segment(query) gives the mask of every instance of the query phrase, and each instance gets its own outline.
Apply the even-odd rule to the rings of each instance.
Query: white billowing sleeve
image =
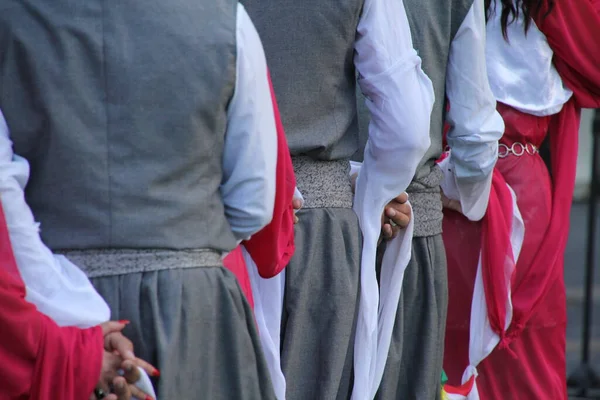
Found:
[[[38,309],[52,319],[60,326],[76,326],[82,328],[94,326],[109,320],[110,312],[107,304],[95,290],[86,276],[82,271],[63,256],[53,255],[41,239],[39,232],[39,225],[35,220],[32,212],[25,200],[24,191],[29,178],[29,165],[27,160],[13,153],[8,127],[2,113],[0,111],[0,200],[6,221],[12,249],[20,274],[26,288],[26,300],[36,305]]]
[[[352,400],[361,400],[374,398],[382,378],[387,357],[405,269],[410,259],[414,221],[393,240],[388,243],[381,270],[381,285],[378,285],[375,269],[376,250],[381,228],[381,216],[387,203],[406,190],[412,180],[418,165],[430,145],[430,117],[434,101],[434,94],[431,82],[421,69],[421,61],[413,47],[408,20],[402,0],[365,0],[362,16],[357,28],[356,52],[354,62],[359,75],[359,83],[371,115],[368,141],[365,149],[364,160],[359,172],[355,163],[351,172],[358,171],[354,202],[354,209],[357,214],[364,239],[361,260],[361,289],[355,341],[354,371],[355,375]]]
[[[447,117],[450,128],[447,137],[448,144],[451,149],[449,168],[445,169],[446,178],[441,188],[448,197],[451,192],[458,193],[464,214],[471,220],[480,220],[487,209],[493,169],[497,160],[498,142],[504,131],[504,123],[496,108],[496,102],[488,81],[485,52],[486,40],[484,0],[475,0],[453,41],[450,50],[447,74],[446,89],[450,107]]]
[[[238,5],[237,20],[237,59],[235,92],[228,109],[228,120],[223,155],[223,176],[220,190],[224,202],[226,215],[235,236],[239,241],[246,240],[269,223],[272,219],[275,197],[275,184],[277,153],[277,137],[266,62],[263,48],[256,30],[243,6]]]

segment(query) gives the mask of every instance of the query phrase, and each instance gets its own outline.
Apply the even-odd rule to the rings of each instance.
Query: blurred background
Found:
[[[583,322],[583,312],[585,288],[585,274],[588,239],[589,203],[592,175],[593,137],[593,130],[594,110],[583,110],[580,132],[579,153],[576,186],[571,217],[571,226],[569,240],[565,256],[565,277],[568,307],[567,350],[567,359],[568,373],[572,374],[581,363],[581,355]],[[593,286],[593,304],[590,341],[590,362],[596,373],[600,375],[600,205],[600,199],[596,198],[597,209],[596,228],[597,234],[593,246],[595,252]],[[573,399],[584,398],[591,398],[600,399],[600,390],[586,393],[586,397],[572,389]],[[595,133],[600,136],[600,131]]]

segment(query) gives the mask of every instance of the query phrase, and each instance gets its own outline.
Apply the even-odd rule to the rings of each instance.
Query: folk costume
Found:
[[[498,398],[527,399],[541,398],[566,399],[566,300],[563,274],[564,262],[563,258],[569,230],[569,217],[575,180],[580,109],[600,107],[600,46],[596,39],[600,33],[600,2],[569,0],[544,4],[525,35],[522,14],[508,26],[506,41],[501,32],[499,2],[492,11],[488,23],[487,55],[489,79],[507,128],[500,142],[499,158],[494,174],[495,181],[486,215],[481,223],[471,223],[456,213],[448,212],[443,222],[448,254],[450,297],[445,368],[452,385],[476,383],[465,399],[494,399]],[[537,150],[546,137],[551,141],[551,176]],[[515,242],[519,228],[518,216],[524,222],[524,236]]]
[[[256,25],[264,45],[291,153],[298,187],[305,200],[296,227],[296,251],[285,271],[286,275],[281,335],[282,365],[287,384],[286,395],[287,400],[361,398],[371,391],[376,371],[375,362],[378,345],[377,317],[379,300],[374,264],[383,206],[405,189],[429,143],[427,136],[429,115],[433,101],[430,83],[420,68],[420,60],[413,48],[401,1],[347,0],[333,3],[314,1],[300,5],[293,1],[273,2],[248,0],[243,2]],[[358,149],[358,128],[356,114],[356,73],[361,89],[369,99],[368,106],[374,114],[366,160],[357,182],[355,199],[352,192],[349,159]]]
[[[271,221],[275,194],[276,132],[265,60],[258,35],[243,8],[236,1],[223,0],[207,2],[133,2],[109,4],[99,1],[81,3],[32,1],[5,1],[0,11],[0,53],[3,57],[0,78],[0,104],[16,154],[31,168],[31,177],[21,196],[41,226],[41,235],[33,228],[21,240],[36,241],[83,270],[109,305],[113,318],[132,321],[124,333],[133,340],[137,354],[161,369],[156,395],[163,399],[192,399],[201,394],[214,399],[275,399],[250,308],[232,274],[222,267],[222,255],[263,228]]]
[[[483,0],[449,1],[404,0],[412,35],[413,43],[423,61],[423,69],[432,81],[436,100],[431,114],[430,135],[431,146],[421,160],[407,192],[413,209],[414,227],[411,256],[401,281],[401,289],[396,312],[391,317],[394,321],[385,368],[377,396],[380,400],[405,398],[430,399],[439,398],[443,355],[447,300],[446,258],[442,238],[442,205],[440,197],[440,185],[445,175],[436,163],[443,150],[443,129],[445,121],[449,124],[448,140],[457,150],[452,153],[450,168],[455,172],[456,185],[465,196],[464,210],[470,209],[471,218],[477,219],[483,216],[486,204],[477,202],[480,193],[488,193],[497,151],[497,142],[503,130],[503,123],[495,108],[496,104],[487,81],[485,61],[485,18]],[[387,257],[398,261],[398,256],[390,254],[388,244],[380,267],[383,275]],[[447,110],[445,98],[456,106]],[[387,284],[382,275],[380,286]],[[362,117],[366,119],[369,115],[363,111]]]

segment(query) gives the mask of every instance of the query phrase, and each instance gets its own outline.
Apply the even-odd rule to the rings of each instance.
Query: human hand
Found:
[[[442,204],[444,208],[447,208],[453,210],[462,214],[462,207],[460,201],[451,199],[447,197],[446,197],[444,193],[441,194]]]
[[[90,400],[130,400],[134,394],[132,394],[132,386],[128,384],[125,378],[120,376],[116,376],[112,381],[113,393],[106,394],[106,392],[98,385],[94,393],[90,396]],[[140,394],[135,395],[138,399],[151,400],[152,398],[142,393],[140,398]]]
[[[406,228],[408,225],[412,216],[410,206],[408,203],[408,197],[407,193],[402,193],[387,204],[381,217],[382,229],[382,239],[390,240],[396,237],[400,230]]]
[[[301,209],[303,204],[301,199],[294,197],[292,201],[292,205],[294,210],[296,211]],[[294,215],[294,224],[297,224],[299,220],[295,212]]]
[[[141,378],[139,367],[143,369],[151,376],[157,377],[161,375],[158,370],[150,364],[134,355],[133,349],[133,345],[129,339],[122,335],[121,331],[130,321],[110,321],[101,325],[103,331],[105,352],[104,356],[102,373],[98,388],[106,394],[112,385],[116,397],[102,397],[105,399],[128,399],[134,396],[139,399],[149,400],[153,398],[134,385]]]

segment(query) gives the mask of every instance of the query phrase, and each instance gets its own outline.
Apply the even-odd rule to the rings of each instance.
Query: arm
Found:
[[[235,92],[228,109],[228,122],[223,155],[223,178],[221,186],[221,192],[225,206],[225,212],[236,238],[241,241],[248,239],[271,221],[273,213],[275,193],[275,176],[277,157],[277,138],[264,52],[258,34],[245,10],[240,4],[238,8],[237,37],[237,75]]]
[[[259,273],[264,278],[269,278],[279,274],[288,263],[294,251],[294,223],[296,219],[293,206],[293,198],[296,197],[295,178],[292,162],[276,99],[271,82],[269,77],[270,92],[277,132],[277,157],[275,202],[272,222],[256,234],[248,241],[244,242],[245,247],[256,265]]]
[[[430,144],[429,134],[430,116],[434,100],[434,96],[431,82],[421,69],[421,61],[413,47],[408,21],[402,0],[366,0],[357,30],[355,64],[360,76],[358,81],[362,91],[366,98],[366,103],[371,115],[369,126],[369,137],[364,156],[364,163],[358,175],[356,192],[358,197],[365,169],[369,163],[374,166],[382,180],[376,184],[385,185],[391,196],[385,199],[385,204],[404,191],[412,180],[418,165]]]
[[[496,102],[488,82],[485,53],[485,44],[486,38],[484,5],[482,0],[476,0],[458,31],[451,45],[447,74],[446,89],[450,107],[447,117],[449,128],[447,140],[452,152],[449,160],[450,172],[454,177],[450,181],[456,185],[464,214],[471,220],[478,220],[482,218],[487,207],[493,169],[497,160],[498,142],[504,131],[503,120],[496,110]]]
[[[413,177],[417,166],[430,144],[429,135],[430,115],[434,99],[431,83],[420,67],[421,61],[413,47],[412,39],[404,6],[402,1],[388,0],[365,0],[363,13],[357,29],[355,64],[360,76],[359,81],[360,88],[367,99],[366,103],[371,115],[369,126],[369,137],[364,159],[383,161],[379,154],[395,154],[397,157],[385,158],[385,163],[380,162],[380,167],[396,174],[401,183],[398,187],[398,194],[405,190]]]
[[[25,200],[24,190],[29,178],[29,165],[26,159],[13,154],[8,127],[0,110],[0,203],[4,210],[6,227],[10,236],[11,251],[14,256],[21,277],[26,288],[26,299],[61,326],[71,325],[82,327],[88,327],[107,321],[111,315],[106,303],[93,287],[83,272],[63,257],[55,257],[42,241],[39,232],[39,225],[35,220],[32,212]]]
[[[104,345],[101,327],[83,330],[76,328],[60,328],[50,319],[36,310],[35,306],[25,300],[25,288],[18,274],[16,263],[10,248],[10,241],[6,227],[4,215],[0,204],[0,304],[0,327],[0,360],[2,364],[0,375],[0,385],[3,395],[7,398],[29,398],[43,400],[52,400],[59,394],[61,399],[70,400],[87,399],[99,379],[103,356]]]

